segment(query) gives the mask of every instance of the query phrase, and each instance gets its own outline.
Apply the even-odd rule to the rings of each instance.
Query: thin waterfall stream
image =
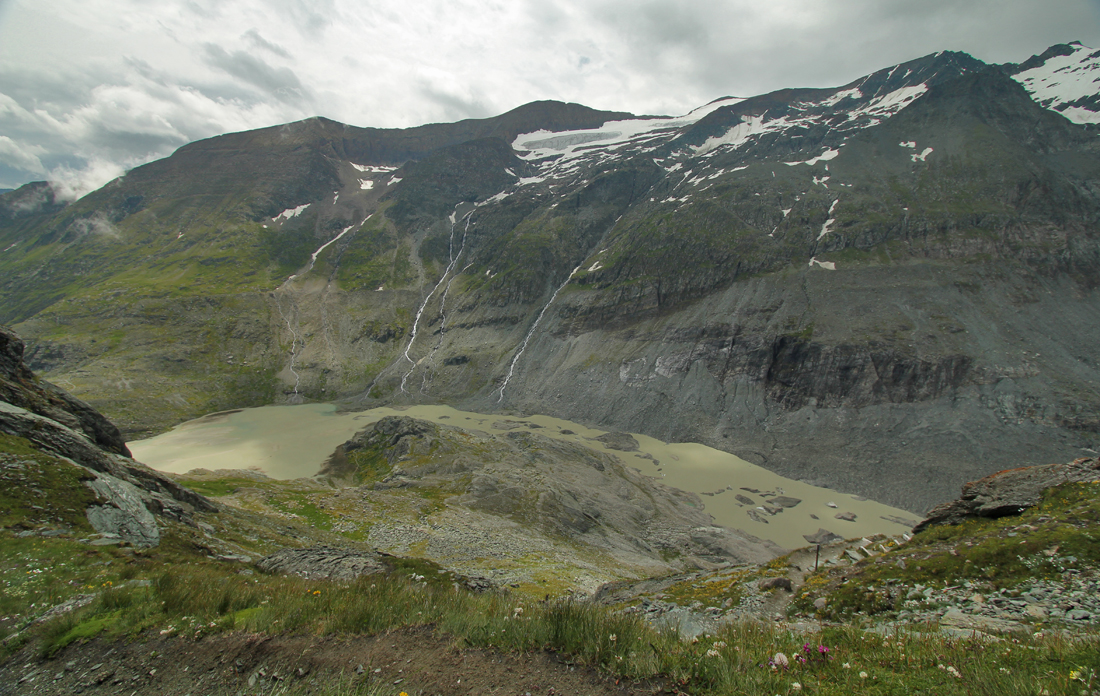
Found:
[[[292,337],[292,342],[288,367],[295,380],[293,395],[298,396],[301,377],[295,368],[299,341],[305,348],[305,342],[291,321],[291,317],[297,317],[298,313],[296,300],[290,295],[291,303],[294,307],[293,311],[289,316],[283,309],[281,302],[281,296],[290,294],[290,283],[297,278],[306,274],[314,268],[318,256],[328,247],[348,234],[351,230],[361,228],[372,215],[368,215],[361,223],[349,225],[337,235],[317,248],[311,255],[309,263],[305,270],[298,274],[291,274],[273,293],[279,313]],[[324,306],[324,298],[321,299],[321,307],[323,322],[327,324],[326,310]]]
[[[513,375],[516,364],[525,351],[530,339],[539,325],[549,307],[554,301],[560,292],[570,281],[575,274],[580,270],[581,266],[577,265],[562,284],[558,287],[544,306],[526,335],[520,347],[514,356],[505,379],[500,388],[498,399],[498,404],[502,401],[505,389]]]
[[[409,340],[403,353],[404,358],[411,364],[410,369],[402,376],[400,387],[402,393],[408,394],[406,387],[407,380],[418,363],[411,358],[409,354],[417,335],[419,328],[419,323],[428,303],[435,294],[448,278],[463,253],[473,210],[464,216],[466,223],[457,254],[454,253],[454,230],[457,220],[454,211],[450,217],[451,225],[449,247],[449,262],[441,278],[422,302],[415,316]],[[449,282],[446,288],[449,289]]]

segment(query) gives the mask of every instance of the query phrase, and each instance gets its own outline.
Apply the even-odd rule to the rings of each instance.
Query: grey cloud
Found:
[[[306,35],[317,39],[323,32],[339,15],[334,0],[268,0],[271,8],[284,14]],[[361,9],[370,10],[369,6]]]
[[[41,69],[15,69],[0,64],[0,91],[21,104],[30,104],[39,105],[45,108],[69,111],[77,107],[88,99],[92,87],[108,78],[105,74],[76,70],[66,73],[55,72]]]
[[[256,48],[266,50],[274,54],[283,58],[290,59],[291,57],[290,53],[283,47],[268,41],[261,36],[257,29],[253,28],[243,34],[242,38],[246,40]]]
[[[614,21],[628,33],[647,37],[650,41],[662,45],[696,45],[700,41],[710,41],[708,25],[714,16],[708,10],[713,8],[718,3],[697,3],[688,8],[685,3],[679,0],[652,0],[634,6],[634,12],[615,12]]]
[[[441,107],[444,118],[455,121],[470,118],[484,118],[495,114],[480,98],[466,98],[441,90],[430,84],[424,83],[419,92],[431,102]]]
[[[237,78],[258,88],[282,101],[297,102],[306,100],[307,92],[294,72],[288,68],[275,68],[255,56],[242,51],[228,52],[220,46],[208,43],[204,45],[205,60],[212,66],[216,67]]]
[[[124,65],[130,68],[136,73],[148,80],[163,86],[168,85],[167,76],[155,69],[151,64],[144,60],[131,56],[124,56],[122,60]]]
[[[1078,38],[1090,45],[1100,45],[1097,0],[1057,0],[1045,3],[1021,0],[930,0],[914,3],[910,0],[837,0],[827,3],[763,4],[748,0],[717,1],[653,0],[640,4],[623,0],[596,1],[589,10],[591,18],[622,39],[627,52],[624,71],[657,75],[674,68],[679,83],[700,93],[748,96],[786,87],[842,85],[876,69],[941,50],[965,50],[986,61],[1024,60],[1028,51],[1039,52],[1052,44]]]

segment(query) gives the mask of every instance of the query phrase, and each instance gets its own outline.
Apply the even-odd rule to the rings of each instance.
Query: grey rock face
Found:
[[[86,514],[93,528],[105,536],[101,543],[125,541],[137,546],[156,546],[160,537],[155,515],[178,521],[190,522],[194,511],[215,511],[217,507],[206,498],[180,485],[173,480],[131,459],[118,431],[109,421],[89,406],[48,383],[38,380],[23,362],[23,342],[6,327],[0,326],[0,432],[24,438],[41,451],[65,459],[94,473],[96,478],[85,483],[102,502],[88,508]]]
[[[1006,470],[965,485],[961,495],[958,499],[937,507],[930,512],[928,517],[915,527],[916,532],[932,526],[958,524],[968,519],[978,517],[995,518],[1018,514],[1039,502],[1045,489],[1064,483],[1073,482],[1100,481],[1100,458],[1092,459],[1079,459],[1069,463]]]
[[[103,502],[88,508],[86,512],[88,520],[96,531],[106,535],[114,535],[136,546],[147,547],[159,545],[160,535],[156,519],[146,506],[142,495],[142,491],[132,484],[109,475],[97,472],[96,478],[85,483]]]
[[[38,379],[24,363],[24,342],[8,327],[0,325],[0,400],[61,423],[84,434],[98,447],[110,452],[126,456],[130,454],[117,427],[87,404],[46,381]]]
[[[95,472],[106,474],[130,483],[143,490],[142,494],[153,512],[178,520],[189,517],[191,510],[214,511],[217,507],[205,497],[183,486],[166,476],[128,458],[100,449],[83,434],[47,417],[36,414],[0,400],[0,431],[25,438],[45,452],[68,459]]]

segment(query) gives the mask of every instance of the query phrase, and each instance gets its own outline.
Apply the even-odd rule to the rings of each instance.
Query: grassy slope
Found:
[[[902,609],[916,607],[904,598],[916,584],[940,589],[966,582],[974,583],[985,592],[1010,591],[1029,581],[1059,579],[1064,573],[1095,575],[1100,569],[1100,484],[1072,483],[1048,490],[1042,503],[1020,515],[993,520],[977,519],[960,525],[932,527],[915,536],[911,541],[876,557],[859,562],[855,567],[823,570],[807,579],[806,589],[795,607],[814,616],[813,601],[820,596],[828,599],[828,608],[820,614],[831,619],[849,619],[855,615],[893,614]]]
[[[5,584],[0,607],[5,656],[31,640],[42,655],[52,655],[67,645],[93,639],[128,640],[149,631],[199,638],[206,634],[237,630],[271,634],[370,634],[397,627],[427,625],[455,637],[463,645],[521,651],[551,649],[624,677],[663,677],[690,693],[793,694],[797,681],[803,694],[978,694],[1069,693],[1100,668],[1100,647],[1095,638],[1073,639],[1038,635],[1010,641],[950,639],[917,631],[885,636],[864,632],[855,624],[827,625],[809,636],[757,623],[732,624],[696,642],[683,642],[674,633],[653,631],[639,619],[587,604],[533,601],[521,594],[475,595],[453,589],[450,576],[432,563],[413,558],[393,560],[391,575],[345,583],[240,573],[241,563],[212,560],[211,554],[232,552],[258,555],[285,546],[324,542],[354,543],[323,531],[324,518],[302,520],[230,508],[201,518],[214,532],[169,523],[162,545],[153,549],[90,546],[76,540],[89,532],[78,514],[82,501],[75,467],[33,451],[25,441],[7,437],[0,442],[5,464],[15,461],[53,468],[58,475],[15,477],[7,484],[5,508],[36,495],[56,502],[54,508],[27,511],[22,520],[7,517],[0,552],[0,581]],[[1075,536],[1095,529],[1093,489],[1058,489],[1024,524],[1051,517],[1053,540],[1076,549]],[[914,553],[947,541],[992,545],[1005,521],[925,532],[896,553]],[[254,478],[209,476],[195,486],[208,494],[234,495],[257,487]],[[79,594],[92,595],[90,605],[35,627],[29,624],[47,608]],[[53,538],[14,536],[17,529],[63,526],[73,533]],[[788,669],[772,669],[768,663],[778,651],[789,657]],[[401,687],[415,694],[415,674]],[[847,585],[870,582],[856,574]],[[1053,517],[1065,513],[1071,529]]]

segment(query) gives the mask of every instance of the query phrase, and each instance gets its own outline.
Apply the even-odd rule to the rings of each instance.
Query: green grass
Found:
[[[706,694],[794,694],[796,681],[804,694],[980,694],[1069,693],[1071,669],[1100,670],[1100,644],[1095,637],[1073,640],[1045,635],[1013,640],[950,639],[917,631],[883,636],[853,626],[829,627],[811,635],[798,635],[761,623],[728,624],[715,635],[684,642],[674,632],[653,630],[638,618],[592,605],[572,602],[527,603],[504,594],[477,595],[452,588],[448,579],[428,583],[433,565],[405,566],[392,576],[367,577],[347,583],[264,576],[242,576],[211,566],[186,565],[160,574],[147,590],[104,592],[95,604],[73,616],[58,619],[39,630],[45,653],[97,635],[126,636],[149,628],[191,638],[235,629],[261,633],[374,634],[402,627],[430,625],[458,639],[461,645],[525,652],[549,649],[566,654],[575,663],[595,666],[624,678],[664,677],[684,692]],[[788,656],[788,668],[772,668],[769,663],[779,651]]]
[[[88,532],[92,530],[82,510],[95,501],[95,495],[81,482],[95,478],[91,473],[68,462],[34,450],[30,442],[22,438],[0,433],[0,528],[34,529],[39,528],[65,528]]]

